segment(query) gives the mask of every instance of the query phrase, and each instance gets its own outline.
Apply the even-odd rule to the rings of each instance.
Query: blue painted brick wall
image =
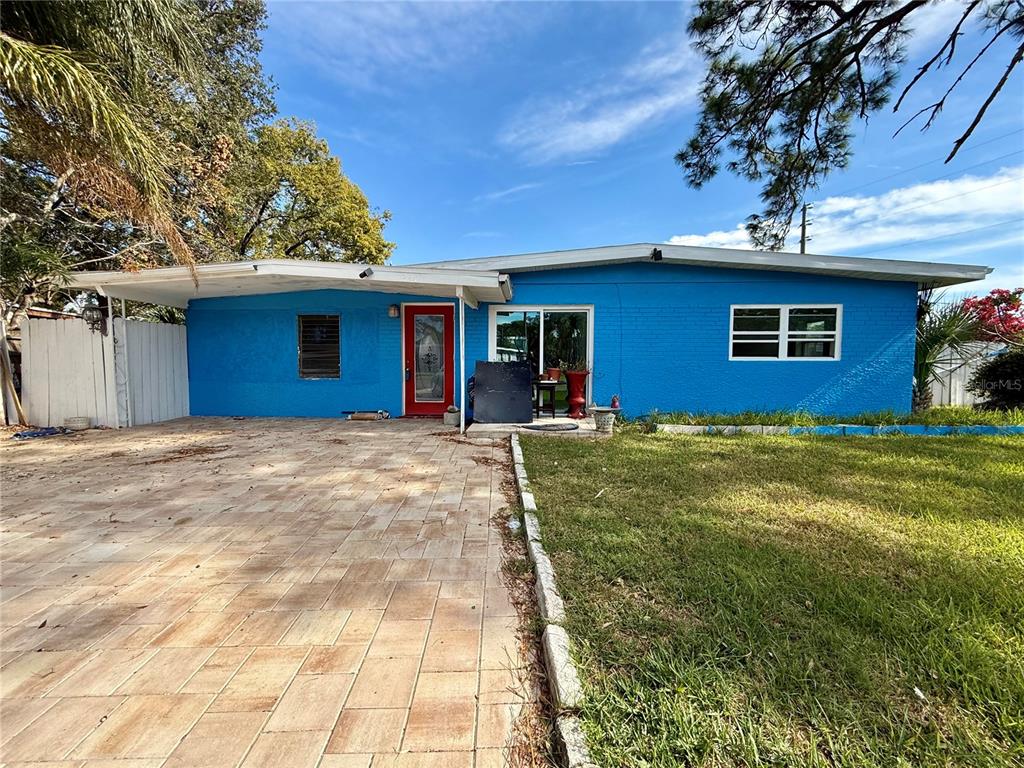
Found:
[[[661,262],[516,273],[512,275],[514,294],[511,304],[593,304],[595,330],[592,393],[595,402],[607,404],[613,394],[620,394],[624,410],[631,415],[674,410],[733,412],[752,409],[799,409],[837,415],[884,409],[904,412],[910,409],[917,291],[913,283],[874,281],[797,273],[694,267]],[[730,304],[819,303],[844,305],[841,360],[729,361],[728,335]],[[467,316],[467,340],[472,337],[477,346],[467,350],[467,360],[487,356],[487,314],[482,311]]]
[[[618,392],[628,415],[675,410],[732,412],[750,409],[800,409],[838,415],[888,408],[902,413],[910,408],[917,287],[911,283],[874,281],[781,272],[734,270],[672,265],[665,262],[514,273],[512,304],[593,304],[595,324],[593,398],[603,404]],[[188,310],[191,413],[195,415],[337,416],[343,410],[387,409],[398,415],[402,410],[401,320],[386,317],[388,304],[440,299],[346,291],[316,291],[192,301]],[[728,361],[729,304],[771,303],[843,303],[842,359],[837,361]],[[342,315],[342,379],[306,381],[297,377],[296,314],[337,312]],[[486,359],[489,339],[487,304],[466,311],[467,374],[472,374],[475,360]]]
[[[190,414],[200,416],[278,416],[337,417],[345,410],[389,410],[394,416],[402,413],[403,370],[401,347],[402,319],[387,317],[388,305],[406,302],[437,303],[443,299],[368,292],[327,290],[253,296],[192,300],[187,311]],[[341,314],[341,377],[337,379],[300,379],[297,364],[297,318],[298,314]]]

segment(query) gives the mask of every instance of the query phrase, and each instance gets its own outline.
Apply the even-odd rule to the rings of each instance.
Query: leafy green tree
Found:
[[[372,210],[361,190],[343,174],[339,160],[330,154],[327,143],[318,137],[312,124],[291,119],[279,121],[256,129],[254,145],[231,168],[225,180],[229,193],[224,205],[208,212],[212,225],[208,229],[210,248],[221,242],[230,249],[222,258],[295,258],[325,261],[354,261],[382,264],[390,255],[394,244],[384,239],[383,229],[391,214]]]
[[[689,27],[696,48],[709,63],[701,94],[702,110],[694,135],[676,157],[691,185],[698,188],[714,177],[724,164],[729,172],[762,184],[763,212],[749,216],[747,230],[755,247],[780,250],[806,190],[816,188],[829,172],[849,164],[853,122],[863,121],[890,101],[897,78],[906,60],[906,42],[927,0],[701,0]],[[1003,69],[987,93],[980,94],[978,106],[945,160],[950,161],[968,140],[1024,56],[1024,4],[1019,0],[964,0],[961,14],[933,55],[922,64],[897,97],[895,112],[925,75],[952,66],[962,32],[969,23],[979,26],[987,39],[935,100],[914,113],[903,126],[924,117],[922,131],[931,126],[966,73],[1004,37],[1014,45]]]

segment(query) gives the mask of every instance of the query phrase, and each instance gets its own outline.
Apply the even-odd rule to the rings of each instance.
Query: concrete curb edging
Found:
[[[870,436],[891,434],[923,436],[972,435],[1024,435],[1024,425],[1004,425],[1000,426],[980,425],[923,425],[907,424],[878,426],[846,424],[811,426],[741,425],[686,425],[657,423],[656,431],[669,433],[694,435],[699,434],[733,435],[743,433],[770,435],[799,435],[804,434],[844,436],[853,435],[866,435]]]
[[[555,709],[555,728],[568,768],[596,768],[589,755],[579,718],[575,713],[582,703],[583,693],[578,672],[569,652],[570,639],[562,625],[565,619],[564,604],[556,586],[554,571],[549,558],[542,545],[539,521],[536,515],[536,501],[530,490],[518,434],[513,433],[510,438],[517,487],[524,514],[524,532],[529,556],[534,565],[538,606],[544,626],[542,641],[551,698]]]

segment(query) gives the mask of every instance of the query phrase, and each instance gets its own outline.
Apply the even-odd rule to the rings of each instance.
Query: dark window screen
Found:
[[[304,378],[340,378],[340,315],[299,315],[298,320],[299,375]]]

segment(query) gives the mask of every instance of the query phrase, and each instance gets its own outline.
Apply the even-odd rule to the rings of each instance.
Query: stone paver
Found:
[[[498,766],[524,694],[517,690],[516,614],[500,576],[501,535],[490,519],[504,507],[504,441],[445,437],[436,421],[355,422],[262,419],[187,419],[161,425],[0,446],[3,523],[0,544],[0,762],[7,767],[41,763],[79,766],[228,767]]]

